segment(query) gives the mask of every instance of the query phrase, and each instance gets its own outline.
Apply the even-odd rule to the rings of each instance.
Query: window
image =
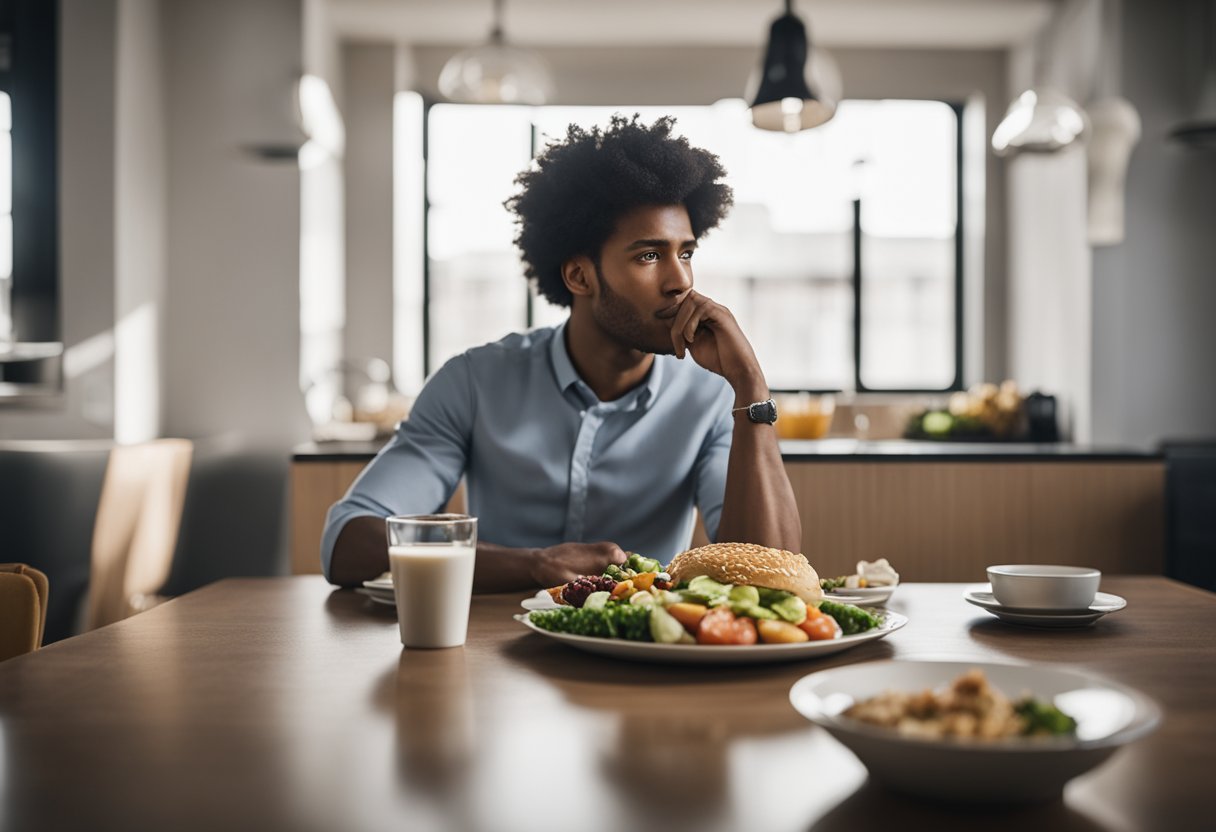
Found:
[[[12,174],[11,99],[7,92],[0,91],[0,345],[6,345],[15,338],[11,305],[12,251],[13,240],[12,227]]]
[[[568,123],[604,125],[614,112],[639,113],[647,123],[664,114],[676,117],[678,133],[721,156],[736,202],[728,219],[701,242],[695,271],[698,289],[733,309],[749,337],[775,390],[947,390],[961,385],[960,109],[939,101],[844,101],[833,121],[815,130],[789,135],[761,131],[751,126],[744,102],[730,99],[707,107],[524,107],[439,104],[426,108],[425,252],[421,347],[397,358],[416,362],[427,375],[460,351],[521,329],[560,322],[567,314],[527,290],[513,241],[513,219],[501,204],[514,191],[513,178],[546,143],[564,135]],[[395,322],[402,343],[419,329],[416,319]],[[399,142],[409,127],[397,120]]]
[[[51,342],[59,340],[58,302],[57,59],[57,2],[44,0],[19,0],[0,4],[0,338],[30,342]],[[5,372],[0,366],[0,381]]]

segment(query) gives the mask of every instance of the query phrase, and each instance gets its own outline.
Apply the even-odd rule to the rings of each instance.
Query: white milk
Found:
[[[463,645],[466,639],[475,560],[475,547],[416,544],[389,547],[389,556],[402,644],[409,647],[449,647]]]

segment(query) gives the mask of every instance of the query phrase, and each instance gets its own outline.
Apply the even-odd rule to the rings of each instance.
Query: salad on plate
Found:
[[[623,566],[611,565],[599,576],[584,576],[540,593],[524,604],[531,612],[516,617],[534,629],[553,634],[689,647],[732,647],[796,645],[847,640],[855,636],[881,637],[907,619],[826,599],[815,571],[802,555],[752,544],[722,543],[700,547],[677,555],[666,569],[656,560],[632,553]]]

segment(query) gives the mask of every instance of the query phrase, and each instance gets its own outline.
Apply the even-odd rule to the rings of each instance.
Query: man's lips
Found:
[[[683,301],[671,305],[655,313],[655,317],[661,319],[673,319],[678,313]]]

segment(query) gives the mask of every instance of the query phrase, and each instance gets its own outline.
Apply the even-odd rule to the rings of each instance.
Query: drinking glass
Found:
[[[474,569],[478,519],[466,515],[452,514],[389,516],[387,523],[390,567],[396,602],[401,642],[406,647],[442,648],[463,645],[466,639]]]

